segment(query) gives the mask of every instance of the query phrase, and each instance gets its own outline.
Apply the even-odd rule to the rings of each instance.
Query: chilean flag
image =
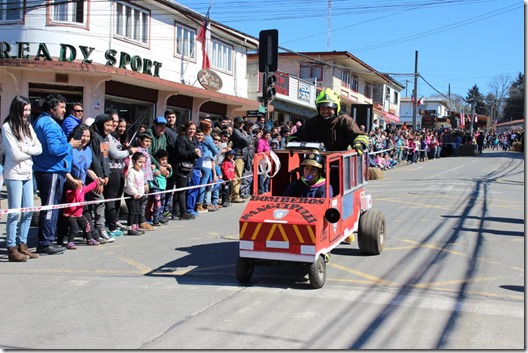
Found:
[[[208,29],[210,20],[209,21],[209,16],[211,7],[209,7],[205,18],[201,28],[197,36],[197,41],[201,43],[202,45],[202,54],[203,58],[202,65],[202,69],[209,69],[210,67],[210,63],[207,51],[208,43],[210,36]]]

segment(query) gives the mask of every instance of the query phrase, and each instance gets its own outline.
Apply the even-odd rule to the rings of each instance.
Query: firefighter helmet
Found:
[[[339,114],[341,108],[340,104],[341,100],[339,94],[329,88],[324,88],[326,89],[322,90],[316,98],[316,106],[318,113],[321,106],[327,106],[335,109],[335,114]]]
[[[320,169],[323,170],[324,161],[324,157],[318,153],[316,152],[310,152],[301,163],[301,166],[312,166]]]

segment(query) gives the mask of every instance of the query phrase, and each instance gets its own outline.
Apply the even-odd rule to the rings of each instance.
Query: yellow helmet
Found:
[[[340,110],[341,110],[340,103],[341,100],[339,94],[329,88],[324,88],[319,94],[316,98],[316,102],[315,100],[317,110],[319,111],[319,107],[323,106],[327,106],[335,109],[336,114],[339,114]]]

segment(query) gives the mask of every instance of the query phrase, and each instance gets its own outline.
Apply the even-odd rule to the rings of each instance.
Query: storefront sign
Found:
[[[306,83],[300,82],[299,81],[299,85],[298,98],[303,101],[310,102],[310,85]]]
[[[132,55],[125,52],[119,52],[113,49],[109,49],[105,51],[104,57],[107,61],[104,65],[121,68],[157,77],[159,77],[159,73],[162,63],[141,57],[137,55]],[[29,60],[31,55],[34,60],[40,60],[53,61],[52,57],[46,43],[39,43],[35,54],[30,55],[31,49],[29,42],[16,42],[17,45],[15,49],[7,42],[0,42],[0,59],[24,59]],[[92,64],[91,56],[95,48],[79,45],[80,54],[75,46],[61,43],[59,56],[57,60],[61,62],[72,62],[78,58],[78,53],[83,64]]]
[[[205,89],[213,91],[219,91],[222,87],[223,83],[219,75],[214,72],[214,71],[207,69],[203,69],[198,72],[197,77],[199,82]]]

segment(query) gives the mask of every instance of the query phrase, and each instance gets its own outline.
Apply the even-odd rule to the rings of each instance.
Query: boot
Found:
[[[38,254],[30,252],[26,244],[22,243],[18,245],[18,252],[19,252],[25,255],[29,256],[30,259],[38,258],[39,256]]]
[[[208,210],[204,208],[203,209],[202,203],[196,203],[196,212],[200,213],[204,213],[209,211]]]
[[[17,247],[15,246],[13,247],[8,247],[8,258],[9,262],[27,262],[25,261],[29,258],[28,256],[17,251]]]

